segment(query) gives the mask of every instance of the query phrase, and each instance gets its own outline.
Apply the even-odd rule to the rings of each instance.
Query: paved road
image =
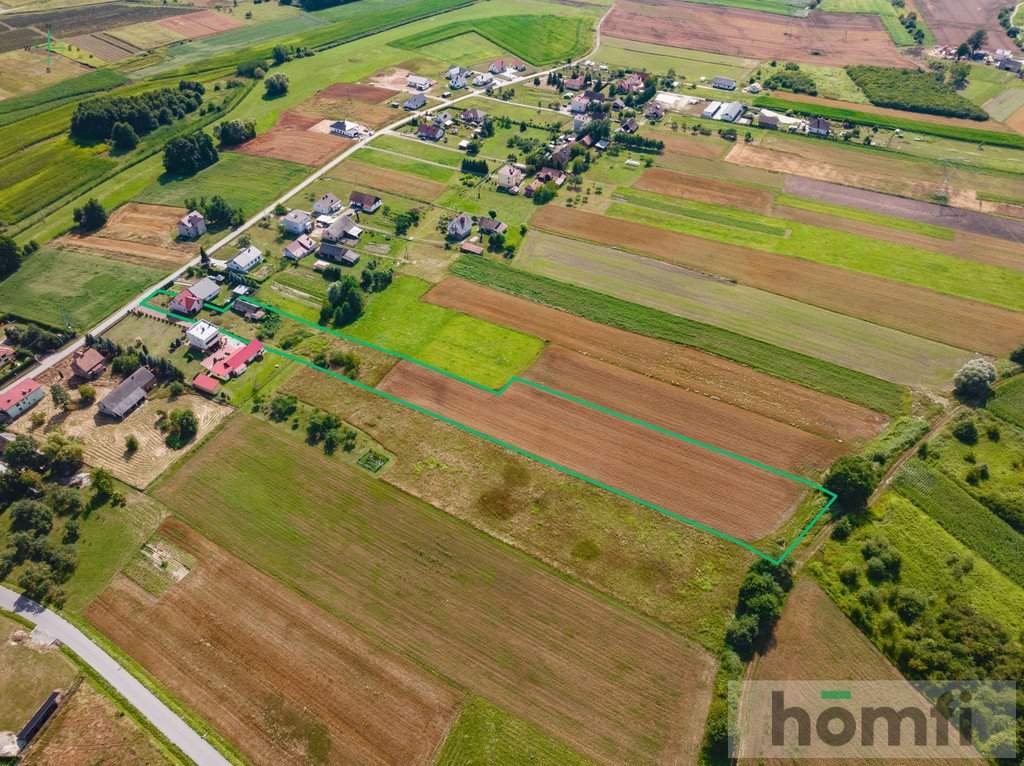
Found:
[[[18,615],[32,622],[39,628],[60,641],[90,666],[156,727],[167,738],[199,766],[230,766],[230,762],[102,649],[77,628],[55,613],[5,587],[0,586],[0,608]]]

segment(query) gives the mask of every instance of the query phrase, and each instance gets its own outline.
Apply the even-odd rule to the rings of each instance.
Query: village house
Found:
[[[238,254],[227,263],[227,269],[239,273],[248,273],[264,260],[262,252],[254,246],[251,245],[240,250]]]
[[[564,183],[566,176],[564,172],[558,169],[549,167],[543,167],[537,172],[536,177],[542,184],[552,180],[556,185],[560,186]]]
[[[193,381],[193,387],[198,391],[209,396],[215,396],[219,389],[220,385],[216,379],[204,373],[199,373]]]
[[[613,111],[620,111],[625,108],[625,102],[621,99],[617,98],[612,101],[611,106]]]
[[[418,91],[427,91],[434,83],[433,81],[426,77],[410,74],[407,78],[407,86],[413,88]]]
[[[737,86],[737,81],[730,78],[719,76],[715,76],[712,81],[712,87],[718,89],[734,91]]]
[[[449,67],[446,73],[446,78],[450,80],[458,76],[464,77],[472,74],[472,71],[459,65],[454,64]]]
[[[450,127],[453,123],[453,119],[448,111],[444,111],[433,116],[432,120],[434,125],[444,128]]]
[[[831,125],[828,119],[817,117],[811,120],[808,124],[807,130],[807,134],[822,137],[829,137],[831,130]]]
[[[317,243],[308,234],[304,234],[287,244],[283,249],[283,256],[288,259],[298,261],[316,251],[317,247]]]
[[[488,68],[490,73],[495,74],[501,74],[509,67],[503,59],[499,59],[491,62]]]
[[[450,221],[447,227],[447,232],[448,236],[460,240],[468,236],[471,231],[473,223],[472,219],[467,213],[463,212]]]
[[[586,112],[589,106],[590,102],[585,96],[575,96],[570,102],[569,107],[569,111],[574,114],[581,114]]]
[[[636,119],[632,117],[621,123],[617,131],[618,132],[624,132],[628,134],[635,133],[639,128],[639,124]]]
[[[526,185],[523,190],[524,195],[528,198],[532,197],[537,190],[543,186],[543,182],[535,178]]]
[[[94,348],[89,347],[74,352],[71,364],[72,372],[77,376],[88,380],[92,380],[100,376],[106,368],[106,359],[99,351]]]
[[[444,137],[446,131],[442,127],[430,123],[422,122],[417,126],[417,134],[421,140],[437,141]]]
[[[461,116],[461,120],[464,124],[471,125],[480,125],[487,119],[487,113],[477,108],[471,108],[462,112]]]
[[[583,76],[579,76],[574,78],[570,78],[563,81],[563,85],[566,90],[575,91],[583,90],[585,82]]]
[[[362,229],[347,215],[340,217],[324,230],[323,239],[329,242],[337,242],[344,239],[359,239],[362,233]]]
[[[355,139],[360,138],[364,130],[360,124],[347,120],[333,122],[330,126],[330,133],[349,139]]]
[[[488,234],[495,234],[493,233],[504,234],[507,230],[507,224],[498,220],[487,217],[481,217],[478,222],[478,226],[481,233]]]
[[[427,102],[426,98],[423,94],[418,92],[409,97],[403,104],[403,108],[407,110],[414,110],[419,109],[425,106]]]
[[[664,108],[659,103],[653,102],[646,106],[644,112],[645,118],[654,122],[663,118],[665,114]]]
[[[314,203],[313,210],[318,215],[330,215],[338,212],[341,208],[341,202],[339,198],[332,193],[328,192],[323,195]]]
[[[262,343],[258,340],[254,340],[232,352],[224,358],[214,362],[210,369],[210,376],[225,381],[238,376],[245,372],[247,366],[257,359],[262,359],[264,351]]]
[[[517,59],[512,61],[510,65],[513,70],[518,71],[524,71],[527,67],[525,62]]]
[[[468,83],[466,75],[461,73],[453,76],[450,79],[449,85],[452,90],[460,90],[468,87]]]
[[[150,370],[144,366],[139,368],[125,379],[99,402],[99,411],[114,418],[123,419],[146,401],[148,391],[152,389],[156,382],[156,378]]]
[[[177,226],[180,236],[184,238],[196,238],[207,232],[207,229],[203,215],[197,211],[192,211],[179,220]]]
[[[371,194],[356,190],[353,190],[350,194],[349,203],[350,207],[366,213],[372,213],[378,209],[382,203],[381,199]]]
[[[621,92],[635,93],[644,89],[645,77],[643,73],[633,72],[627,78],[621,79],[615,83],[616,89]]]
[[[293,234],[307,234],[313,230],[314,226],[313,220],[307,212],[300,210],[293,210],[281,218],[280,225],[286,232]]]
[[[14,420],[44,398],[45,392],[38,382],[31,378],[27,378],[17,383],[0,394],[0,421],[9,422]]]
[[[209,277],[205,277],[180,293],[172,300],[171,308],[175,313],[190,315],[199,311],[205,302],[210,302],[218,297],[221,289],[220,285]]]
[[[186,338],[190,347],[199,351],[206,352],[216,346],[221,341],[221,335],[218,328],[205,320],[201,320],[193,325],[186,331]]]
[[[513,194],[517,194],[521,183],[524,177],[524,173],[518,168],[510,164],[504,166],[498,170],[495,176],[497,185],[501,189]]]
[[[247,321],[253,322],[262,319],[266,312],[262,307],[243,299],[238,299],[233,302],[231,307],[233,311],[241,316]]]
[[[358,263],[360,258],[359,254],[354,251],[343,246],[331,243],[326,243],[321,245],[319,252],[320,257],[329,258],[336,262],[346,266],[354,266]]]
[[[493,81],[493,75],[488,72],[481,72],[473,79],[472,84],[475,86],[481,87],[490,85]]]
[[[742,116],[745,108],[742,102],[735,101],[724,105],[717,113],[714,119],[721,121],[733,123]]]
[[[773,115],[767,115],[763,113],[758,116],[757,126],[766,129],[777,130],[779,126],[779,120],[777,116]]]
[[[582,114],[574,117],[573,122],[573,132],[578,133],[584,129],[592,120],[592,116],[588,114]]]

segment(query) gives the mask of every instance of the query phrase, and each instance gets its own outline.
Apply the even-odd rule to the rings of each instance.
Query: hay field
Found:
[[[112,213],[106,225],[95,234],[79,235],[70,234],[57,241],[61,247],[84,253],[169,272],[174,270],[195,257],[197,250],[195,246],[176,242],[177,222],[187,212],[184,208],[130,203],[120,207]]]
[[[709,698],[713,660],[684,640],[566,582],[538,564],[339,459],[327,457],[291,432],[251,418],[236,418],[155,493],[210,538],[284,584],[301,590],[312,600],[405,655],[605,764],[690,763],[695,757]]]

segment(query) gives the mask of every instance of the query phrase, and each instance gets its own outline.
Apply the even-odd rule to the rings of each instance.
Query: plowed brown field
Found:
[[[670,0],[627,0],[617,3],[602,24],[601,33],[610,36],[677,47],[758,59],[774,59],[784,52],[786,58],[797,62],[842,65],[850,64],[911,65],[896,49],[877,16],[866,14],[827,14],[815,11],[806,19],[725,6],[692,4]]]
[[[658,168],[650,168],[643,173],[633,187],[693,201],[729,206],[766,214],[771,208],[774,195],[766,191],[724,181],[684,174]]]
[[[817,306],[972,351],[1004,356],[1019,345],[1024,329],[1024,315],[1015,312],[860,273],[797,258],[772,254],[562,207],[545,206],[531,219],[534,226],[554,233],[627,248],[660,259],[715,274]]]
[[[723,149],[719,145],[676,133],[670,133],[658,132],[657,139],[664,141],[666,152],[705,159],[718,159],[723,153]]]
[[[134,203],[129,203],[118,208],[110,217],[107,223],[97,234],[85,236],[69,235],[59,240],[62,246],[115,260],[171,271],[194,257],[196,253],[195,247],[176,242],[174,238],[177,234],[176,223],[187,212],[182,208]]]
[[[187,38],[197,38],[211,35],[241,27],[243,24],[223,14],[210,10],[206,10],[162,19],[156,23]]]
[[[422,367],[402,361],[384,379],[377,388],[603,484],[750,543],[764,537],[783,523],[808,488],[794,481],[640,426],[516,382],[499,397]]]
[[[442,194],[447,187],[443,184],[414,175],[361,162],[356,160],[348,159],[331,170],[331,175],[340,179],[364,184],[376,190],[394,193],[427,201],[432,201]]]
[[[646,376],[650,376],[705,397],[716,398],[750,411],[830,439],[865,440],[877,434],[888,420],[885,416],[846,401],[782,380],[699,350],[634,334],[456,278],[448,278],[429,291],[424,300],[516,329]]]
[[[88,619],[257,764],[358,764],[400,766],[429,763],[454,717],[460,694],[412,663],[366,638],[361,632],[327,614],[292,591],[235,558],[178,521],[170,520],[159,531],[198,559],[198,565],[163,597],[157,599],[121,575],[86,609]]]
[[[391,100],[401,92],[399,91],[375,86],[356,83],[339,82],[318,92],[319,96],[335,99],[343,99],[350,98],[376,104]]]
[[[319,167],[355,142],[334,135],[301,129],[274,127],[251,140],[237,147],[237,151],[255,156],[268,157],[291,161],[314,167]]]

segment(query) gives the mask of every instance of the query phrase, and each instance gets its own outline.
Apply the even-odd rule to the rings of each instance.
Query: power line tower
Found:
[[[46,71],[48,74],[51,73],[51,55],[52,51],[51,38],[51,24],[48,23],[46,27],[47,39],[47,67]]]
[[[944,157],[939,159],[943,164],[943,176],[939,192],[942,199],[948,200],[951,187],[956,174],[956,163],[962,163],[968,161],[965,157]]]

